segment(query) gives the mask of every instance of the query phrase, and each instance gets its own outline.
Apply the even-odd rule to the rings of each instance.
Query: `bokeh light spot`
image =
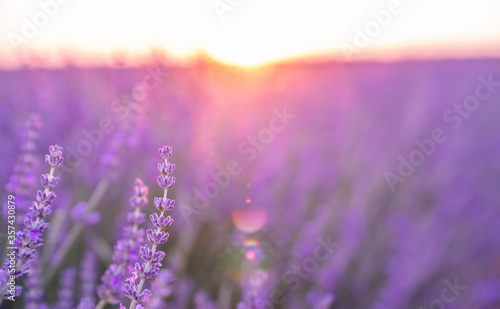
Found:
[[[233,210],[231,216],[233,222],[237,229],[243,232],[248,233],[253,233],[261,229],[265,224],[267,220],[267,210],[260,208],[251,208],[247,209],[239,209]]]
[[[256,255],[254,251],[250,250],[246,252],[246,258],[250,260],[253,260],[254,259]]]

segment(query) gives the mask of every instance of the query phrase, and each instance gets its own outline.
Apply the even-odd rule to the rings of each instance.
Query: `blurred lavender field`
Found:
[[[135,178],[139,176],[150,189],[150,202],[143,211],[153,214],[152,197],[162,195],[156,183],[159,146],[173,145],[176,185],[170,194],[176,201],[169,242],[161,247],[167,254],[163,264],[177,277],[166,301],[167,308],[367,308],[374,309],[415,308],[500,308],[500,60],[413,61],[390,63],[285,63],[254,70],[245,70],[203,61],[191,67],[145,66],[141,68],[106,68],[24,69],[0,72],[1,131],[0,182],[4,187],[14,173],[30,114],[37,113],[42,124],[33,157],[40,161],[29,172],[34,178],[24,192],[3,191],[2,205],[10,194],[18,195],[17,208],[27,210],[39,186],[38,175],[46,170],[43,158],[50,144],[63,146],[65,154],[52,215],[41,258],[44,302],[55,308],[75,308],[85,293],[99,300],[94,292],[85,292],[85,282],[97,284],[111,260],[111,251],[125,224]],[[75,205],[88,199],[101,193],[92,216],[79,213]],[[59,259],[66,237],[74,226],[82,226],[82,230]],[[60,283],[74,291],[65,305],[55,305],[61,293]],[[6,252],[6,217],[1,219],[2,258]],[[22,296],[15,303],[4,302],[0,308],[24,308]],[[145,81],[151,86],[144,92],[135,86]]]

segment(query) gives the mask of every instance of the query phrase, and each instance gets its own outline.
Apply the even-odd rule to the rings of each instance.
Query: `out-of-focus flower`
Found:
[[[26,278],[26,286],[24,298],[26,303],[25,305],[26,309],[39,309],[50,308],[45,304],[43,302],[43,290],[40,285],[40,277],[41,273],[39,263],[39,255],[36,251],[34,255],[30,262],[30,271]]]
[[[259,294],[260,289],[264,284],[268,278],[268,272],[261,269],[257,269],[257,270],[250,274],[246,282],[242,284],[243,292],[243,299],[237,304],[237,309],[257,309],[261,308],[261,304],[262,300]]]
[[[330,308],[333,303],[335,299],[334,295],[331,293],[325,293],[320,291],[314,290],[313,290],[308,293],[307,294],[307,301],[309,306],[314,309],[326,309]]]
[[[195,308],[198,309],[216,309],[217,307],[215,303],[211,300],[205,291],[201,290],[200,290],[198,291],[197,291],[194,297]]]
[[[25,216],[29,208],[28,202],[30,198],[29,195],[36,181],[35,170],[38,161],[35,155],[36,145],[36,141],[38,138],[39,132],[42,126],[40,117],[36,114],[31,114],[25,125],[25,140],[21,145],[17,163],[14,167],[14,174],[10,176],[9,181],[5,187],[6,191],[16,197],[16,214],[17,218],[16,222],[17,228],[21,227]],[[4,205],[4,213],[7,214],[7,202]]]
[[[73,207],[71,211],[71,217],[73,221],[84,225],[85,226],[92,226],[96,224],[100,221],[100,216],[99,212],[95,211],[87,212],[87,203],[83,202],[80,202]]]
[[[77,307],[77,309],[95,309],[95,305],[93,301],[87,298],[83,298],[80,302]]]
[[[62,273],[60,281],[60,286],[58,294],[58,299],[53,309],[62,309],[73,308],[74,304],[74,300],[75,280],[77,272],[73,266],[69,268],[65,269]]]
[[[129,201],[132,211],[128,213],[127,219],[129,224],[123,228],[123,238],[118,241],[114,248],[112,258],[114,263],[110,265],[101,278],[102,283],[98,288],[98,293],[100,300],[98,307],[103,306],[105,303],[118,304],[123,296],[124,282],[125,278],[131,274],[131,264],[137,260],[137,250],[143,242],[144,231],[140,226],[145,222],[145,214],[141,211],[148,201],[148,189],[138,177],[135,181],[134,192]]]
[[[175,276],[171,271],[167,269],[162,269],[159,273],[155,280],[152,282],[151,287],[152,297],[143,305],[147,308],[152,309],[162,309],[167,307],[165,300],[167,298],[172,294],[173,290],[173,284],[175,280]]]
[[[90,303],[95,304],[96,285],[98,276],[97,271],[97,256],[95,252],[91,248],[87,248],[83,256],[80,266],[81,292],[81,296],[82,300],[85,299]]]

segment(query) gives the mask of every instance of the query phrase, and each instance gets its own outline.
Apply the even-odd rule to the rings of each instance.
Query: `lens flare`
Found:
[[[257,207],[253,206],[251,198],[247,196],[245,200],[245,206],[232,210],[231,217],[233,222],[237,229],[243,232],[248,233],[253,233],[259,231],[265,224],[267,220],[267,210],[261,207]],[[248,190],[251,186],[249,182],[246,186],[247,186]]]
[[[248,238],[243,241],[242,244],[246,259],[251,260],[255,260],[258,256],[259,260],[262,258],[262,248],[261,248],[259,240],[252,238]]]
[[[260,208],[248,207],[250,208],[238,209],[233,210],[231,214],[232,220],[237,229],[243,232],[248,233],[253,233],[259,231],[265,224],[267,220],[267,212],[264,208]]]
[[[257,240],[252,238],[248,238],[250,239],[246,239],[243,243],[244,248],[245,247],[258,246],[260,245],[260,242]]]
[[[251,250],[250,250],[246,252],[246,258],[250,260],[253,260],[256,256],[255,252]]]

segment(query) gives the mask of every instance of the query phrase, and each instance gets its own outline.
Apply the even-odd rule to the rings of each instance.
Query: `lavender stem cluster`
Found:
[[[114,263],[109,266],[102,277],[102,283],[98,288],[98,294],[101,300],[96,308],[101,308],[107,303],[118,304],[123,296],[123,282],[126,277],[130,275],[131,271],[127,267],[137,261],[137,248],[143,243],[144,231],[140,226],[145,222],[145,213],[141,211],[148,202],[148,187],[144,185],[141,179],[137,178],[135,181],[134,192],[128,201],[133,209],[130,213],[129,211],[127,218],[129,225],[123,228],[123,238],[117,241],[112,257]]]
[[[0,290],[4,299],[12,295],[6,293],[7,285],[1,278],[7,276],[14,276],[18,278],[24,277],[29,271],[32,260],[37,248],[43,247],[43,233],[49,228],[49,224],[45,220],[51,213],[51,203],[57,198],[53,191],[60,178],[53,175],[56,168],[60,167],[63,162],[62,152],[63,148],[56,145],[49,147],[49,154],[45,156],[45,161],[50,168],[50,173],[41,175],[41,183],[45,190],[38,190],[36,197],[36,201],[32,202],[28,212],[25,217],[24,222],[25,228],[21,231],[17,232],[16,238],[10,243],[12,248],[0,272]]]
[[[165,253],[156,247],[168,241],[169,233],[165,231],[174,221],[170,216],[164,217],[165,213],[173,209],[175,201],[167,198],[168,190],[172,189],[175,183],[175,177],[171,176],[176,166],[168,161],[172,154],[172,147],[165,146],[159,149],[160,156],[164,159],[164,162],[158,164],[158,168],[161,174],[157,179],[158,184],[164,191],[162,198],[154,197],[154,206],[161,212],[159,216],[156,212],[150,216],[151,221],[156,228],[147,230],[147,239],[151,244],[151,248],[146,244],[140,247],[139,254],[144,261],[142,264],[136,262],[132,276],[126,282],[124,292],[127,297],[131,299],[130,309],[134,309],[138,304],[142,307],[143,303],[147,301],[153,294],[147,289],[142,290],[146,279],[157,278],[161,265],[161,261],[165,258]],[[140,278],[139,284],[134,283]]]
[[[22,222],[26,213],[28,212],[28,205],[32,189],[36,181],[35,170],[37,166],[37,159],[35,154],[36,146],[36,142],[42,125],[40,117],[36,114],[31,114],[25,124],[26,136],[24,141],[21,145],[17,163],[14,168],[14,174],[10,176],[9,181],[5,187],[8,192],[16,197],[16,215],[18,219],[16,228],[21,228]],[[7,214],[7,202],[4,206],[4,213]]]
[[[86,299],[90,304],[95,304],[95,299],[96,285],[98,277],[98,267],[98,261],[97,254],[89,248],[85,252],[82,259],[80,268],[81,288],[81,299]]]
[[[76,269],[73,267],[69,267],[62,272],[60,284],[60,288],[58,292],[58,299],[56,303],[53,308],[56,309],[62,309],[73,308],[74,299],[75,281],[77,273]]]
[[[24,296],[26,309],[45,309],[49,307],[43,303],[43,291],[40,285],[40,277],[41,273],[40,266],[40,259],[39,255],[36,251],[33,257],[30,262],[30,271],[27,276],[25,280],[25,284],[26,290]]]

